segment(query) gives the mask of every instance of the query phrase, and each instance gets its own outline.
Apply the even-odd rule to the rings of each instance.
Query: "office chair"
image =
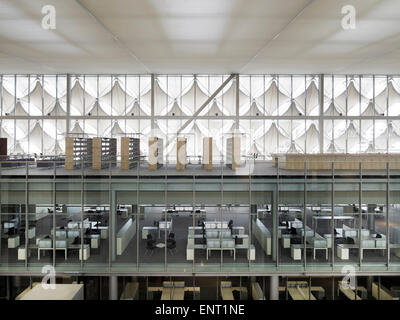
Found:
[[[170,238],[171,239],[167,239],[167,248],[171,254],[172,256],[174,251],[177,252],[176,245],[176,241],[174,239]]]
[[[150,255],[150,257],[153,253],[155,248],[154,242],[155,244],[155,241],[151,239],[148,239],[147,242],[146,246],[146,250],[145,254],[146,256],[149,251]]]
[[[168,239],[174,239],[175,235],[174,232],[170,232],[168,237],[170,238]]]
[[[147,240],[153,240],[152,237],[152,235],[151,234],[147,234]]]

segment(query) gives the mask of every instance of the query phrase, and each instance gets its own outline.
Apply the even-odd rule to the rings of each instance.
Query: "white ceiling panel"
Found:
[[[204,73],[336,73],[400,73],[400,1],[394,0],[204,0],[68,0],[0,0],[0,73]],[[51,4],[56,8],[56,30],[44,30],[41,26],[41,7]],[[344,5],[353,5],[356,10],[356,30],[344,30],[341,26],[342,15],[341,10]]]

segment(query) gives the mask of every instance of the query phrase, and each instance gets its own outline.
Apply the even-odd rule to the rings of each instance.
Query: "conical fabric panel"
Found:
[[[41,115],[42,113],[42,107],[43,105],[43,110],[47,110],[53,105],[54,105],[56,98],[47,93],[47,91],[43,89],[42,84],[38,81],[37,81],[34,88],[28,98],[28,95],[22,99],[26,102],[30,101],[30,111],[31,115]],[[43,100],[42,102],[42,98],[43,96]]]
[[[191,110],[191,114],[192,114],[206,101],[208,97],[206,93],[200,87],[198,83],[197,79],[195,79],[191,88],[182,97],[182,105]]]
[[[290,104],[286,111],[281,115],[284,116],[295,116],[304,115],[304,112],[299,108],[298,107],[295,101],[293,100]]]
[[[280,147],[280,146],[284,148],[288,147],[290,143],[290,139],[285,135],[281,133],[281,132],[276,125],[276,123],[272,123],[271,125],[264,135],[263,134],[260,138],[256,139],[257,144],[263,146],[265,142],[265,154],[267,154],[278,153],[281,148]],[[279,143],[278,145],[278,141],[279,139]]]
[[[53,138],[45,132],[43,130],[39,122],[36,122],[35,124],[29,133],[23,140],[24,142],[28,140],[29,138],[29,143],[30,151],[34,153],[41,153],[43,148],[44,149],[48,148],[55,143],[55,139]],[[42,144],[42,138],[43,140],[43,147]]]
[[[350,122],[349,126],[348,126],[346,131],[340,136],[336,139],[336,142],[340,148],[341,148],[348,151],[345,151],[349,153],[359,152],[360,150],[360,141],[362,145],[366,141],[361,135],[361,139],[357,128],[355,126],[353,122]],[[347,144],[346,142],[347,139]]]
[[[375,141],[375,146],[376,144],[377,149],[385,151],[388,147],[390,153],[399,149],[400,141],[400,136],[395,129],[392,123],[389,123],[388,126],[387,130],[383,131],[380,136],[377,137]],[[389,140],[389,142],[386,141]]]
[[[259,156],[262,155],[261,148],[257,146],[256,142],[254,141],[251,145],[250,149],[248,150],[247,154],[251,155],[256,154]]]
[[[162,90],[157,80],[154,83],[154,96],[155,102],[154,100],[155,106],[155,113],[156,115],[160,115],[167,105],[169,100],[168,97],[167,93]],[[141,97],[141,102],[145,103],[146,105],[150,107],[151,105],[151,90],[145,94]]]
[[[84,114],[84,110],[86,111],[85,114],[87,114],[87,112],[94,103],[96,99],[96,98],[85,92],[82,86],[79,81],[76,81],[73,86],[71,90],[71,114],[74,115],[80,115]]]
[[[244,111],[244,115],[247,116],[258,116],[263,115],[262,107],[260,107],[254,99],[247,111],[248,112]],[[242,107],[241,109],[243,110],[243,109],[247,110],[246,109]]]
[[[400,94],[394,87],[392,82],[389,83],[388,91],[389,115],[390,116],[396,116],[400,115]]]
[[[126,94],[124,90],[123,90],[119,81],[115,81],[113,86],[110,92],[109,92],[100,98],[100,104],[105,104],[109,106],[112,111],[112,115],[124,115],[125,113],[125,105],[128,109],[129,104],[130,106],[134,100],[134,98],[128,94]]]
[[[172,107],[170,109],[167,114],[169,116],[183,116],[187,115],[187,114],[183,112],[183,111],[179,105],[176,99],[173,103]]]
[[[300,146],[303,151],[304,149],[306,153],[314,153],[319,151],[319,131],[314,123],[312,123],[309,127],[305,133],[295,140],[296,144]]]
[[[396,116],[400,114],[400,93],[394,88],[393,83],[391,80],[388,85],[387,89],[385,89],[378,94],[375,99],[375,106],[379,113],[387,113],[387,103],[389,103],[389,116]]]
[[[216,97],[219,104],[223,106],[225,115],[233,115],[235,114],[236,106],[236,87],[235,82],[231,82],[231,84],[229,88],[220,95]],[[245,103],[249,101],[250,99],[240,88],[239,91],[239,106],[241,106]]]
[[[341,110],[338,105],[331,101],[328,108],[325,110],[324,115],[327,116],[342,116],[344,114],[344,110]]]
[[[118,122],[119,121],[115,121],[112,126],[111,130],[111,134],[114,138],[114,136],[124,135],[124,131],[121,128]]]
[[[370,143],[368,147],[364,152],[367,153],[376,153],[377,151],[373,145],[373,143]]]
[[[23,102],[19,101],[17,101],[17,103],[14,109],[10,111],[11,116],[12,115],[19,116],[29,116],[29,113],[27,111],[27,106],[25,107],[23,106]]]
[[[295,98],[296,103],[299,107],[300,110],[302,110],[303,114],[305,109],[307,115],[314,114],[318,114],[315,109],[317,108],[318,110],[319,102],[319,94],[318,89],[315,83],[315,81],[311,81],[311,82],[304,93],[303,93],[299,96]]]
[[[299,148],[294,141],[293,141],[290,146],[286,152],[287,153],[301,153],[300,149]]]
[[[27,150],[24,150],[22,147],[20,142],[18,141],[17,141],[15,146],[16,147],[11,150],[10,151],[11,154],[22,154],[27,153]]]
[[[7,113],[11,113],[12,109],[13,110],[15,102],[15,97],[11,94],[3,87],[2,90],[2,98],[3,110],[3,114]]]
[[[368,103],[368,99],[361,95],[355,86],[354,81],[351,81],[348,86],[347,92],[346,94],[346,90],[339,95],[339,96],[335,98],[335,101],[340,108],[340,109],[345,110],[346,110],[346,97],[347,99],[347,106],[348,114],[351,115],[358,115],[360,114],[359,109],[360,111],[360,102],[362,106],[363,105]]]
[[[271,84],[264,94],[256,98],[257,101],[260,106],[264,106],[265,104],[265,109],[266,115],[276,115],[279,106],[288,103],[290,100],[290,98],[279,90],[276,81],[272,81]]]
[[[88,116],[89,114],[89,113],[93,116],[109,116],[103,109],[99,103],[100,102],[96,99],[95,103],[93,105],[89,110],[87,113]]]
[[[51,116],[64,116],[66,115],[66,111],[64,110],[60,104],[61,103],[57,100],[53,107],[48,113]]]
[[[150,115],[150,113],[146,112],[143,107],[142,109],[139,104],[137,99],[135,99],[133,103],[127,108],[127,110],[126,114],[129,115],[137,116],[142,115]]]
[[[374,108],[373,101],[370,101],[365,109],[362,111],[361,116],[370,116],[379,115],[377,110]]]
[[[339,149],[334,142],[331,142],[328,147],[326,151],[326,153],[339,153],[340,151]]]
[[[79,122],[75,122],[75,123],[71,131],[72,134],[83,134],[84,132],[82,127],[81,126]]]
[[[210,116],[221,116],[225,115],[222,111],[222,110],[215,99],[214,99],[211,105],[205,115]]]

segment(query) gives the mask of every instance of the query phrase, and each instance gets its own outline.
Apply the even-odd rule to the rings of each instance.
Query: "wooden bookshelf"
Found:
[[[389,163],[391,169],[400,169],[400,154],[380,154],[376,153],[352,154],[331,154],[278,154],[272,155],[276,166],[278,165],[278,158],[279,160],[279,167],[283,169],[292,170],[304,170],[304,163],[307,163],[307,170],[332,170],[332,162],[334,162],[335,170],[359,170],[359,163],[361,163],[363,170],[386,170],[386,163]]]
[[[109,138],[97,137],[93,139],[93,144],[92,167],[93,170],[99,170],[107,167],[116,165],[117,151],[117,140],[114,138]]]
[[[187,139],[183,137],[177,137],[177,150],[176,157],[177,161],[176,166],[176,170],[184,170],[186,166],[187,158],[187,151],[186,149]]]
[[[7,138],[0,138],[0,160],[3,160],[7,159]]]
[[[86,166],[90,165],[92,161],[93,145],[92,146],[93,141],[91,138],[67,137],[65,137],[65,148],[66,152],[65,163],[65,169],[72,170],[82,165],[82,162]]]
[[[138,164],[140,160],[140,139],[138,138],[125,137],[121,137],[121,165],[120,169],[123,170],[128,170],[132,167]]]
[[[240,167],[241,162],[240,161],[241,149],[240,151],[241,141],[240,137],[231,137],[227,139],[226,149],[227,151],[226,156],[227,154],[227,158],[226,162],[227,166],[233,170],[235,170]]]
[[[162,166],[163,160],[163,139],[156,137],[150,137],[149,140],[149,144],[148,165],[148,169],[151,170],[155,170],[160,167]]]
[[[204,138],[203,139],[203,168],[208,171],[212,170],[213,165],[212,162],[212,156],[213,158],[212,149],[212,144],[213,140],[212,137],[206,137]]]

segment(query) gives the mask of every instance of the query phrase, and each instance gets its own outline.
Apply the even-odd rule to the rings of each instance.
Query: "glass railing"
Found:
[[[72,169],[67,169],[62,157],[17,157],[1,161],[0,174],[1,197],[0,218],[1,230],[0,271],[36,272],[46,265],[51,265],[64,272],[173,273],[253,273],[340,272],[350,265],[360,272],[391,272],[400,269],[400,188],[397,155],[381,155],[379,162],[376,155],[324,155],[281,155],[265,160],[244,157],[234,171],[228,163],[220,162],[207,171],[197,159],[188,160],[183,170],[177,170],[176,163],[168,159],[156,169],[149,169],[146,157],[130,163],[128,170],[121,170],[121,158],[103,160],[99,169],[93,169],[93,161],[75,159]]]

